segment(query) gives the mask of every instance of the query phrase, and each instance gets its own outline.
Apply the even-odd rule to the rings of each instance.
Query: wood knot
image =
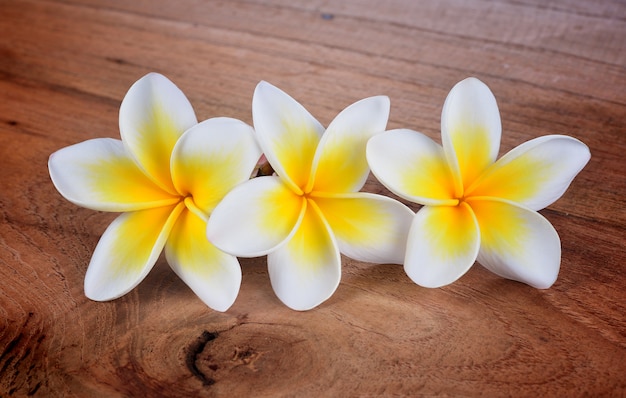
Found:
[[[202,371],[198,367],[196,363],[200,354],[204,351],[207,344],[218,337],[218,332],[211,332],[204,330],[202,333],[189,347],[186,358],[186,364],[193,375],[202,381],[203,385],[211,385],[215,383],[214,378],[209,377]]]
[[[247,385],[255,385],[261,390],[270,391],[274,389],[287,388],[290,380],[319,370],[319,358],[317,358],[314,340],[307,334],[307,330],[298,328],[291,325],[248,323],[241,323],[229,329],[212,333],[205,330],[189,347],[187,357],[187,366],[195,377],[202,381],[205,386],[219,384],[219,391],[229,391],[234,395],[244,392],[241,380],[247,380]],[[284,378],[276,379],[275,374],[283,374]]]

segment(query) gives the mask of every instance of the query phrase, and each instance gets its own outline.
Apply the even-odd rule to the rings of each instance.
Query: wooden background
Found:
[[[621,0],[380,1],[370,0],[167,1],[135,0],[0,0],[0,396],[340,396],[625,396],[626,370],[626,4]],[[358,263],[344,257],[343,280],[334,296],[315,310],[299,313],[284,307],[271,291],[264,258],[242,260],[243,280],[238,300],[226,314],[209,310],[160,259],[146,280],[125,297],[106,303],[91,302],[83,294],[83,279],[93,248],[114,215],[77,208],[57,194],[48,176],[47,159],[57,149],[94,137],[118,137],[118,106],[131,84],[149,71],[164,73],[188,95],[200,120],[215,116],[232,116],[251,123],[251,96],[257,82],[265,79],[294,96],[325,125],[348,104],[370,95],[387,94],[393,104],[388,128],[416,128],[439,141],[439,117],[445,96],[456,82],[474,75],[489,85],[498,99],[503,122],[502,153],[532,138],[553,133],[575,136],[589,145],[593,157],[561,200],[541,212],[558,229],[563,251],[560,277],[550,290],[539,290],[497,277],[477,265],[452,286],[431,290],[414,285],[399,266]],[[382,187],[372,178],[365,189],[381,193]]]

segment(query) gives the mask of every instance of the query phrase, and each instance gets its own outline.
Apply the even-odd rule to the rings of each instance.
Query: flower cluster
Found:
[[[271,284],[279,300],[295,310],[308,310],[327,300],[338,287],[341,276],[341,254],[363,262],[403,264],[407,275],[420,286],[435,287],[450,284],[462,276],[476,261],[498,275],[540,288],[552,286],[560,268],[560,239],[551,224],[537,212],[559,198],[590,158],[588,147],[574,138],[556,135],[541,137],[524,143],[496,161],[501,137],[500,117],[495,98],[487,86],[473,77],[456,84],[446,99],[441,118],[442,146],[420,133],[405,129],[385,131],[391,105],[385,96],[366,98],[347,107],[325,129],[305,108],[288,95],[265,81],[257,85],[252,102],[253,127],[233,118],[217,117],[198,123],[193,108],[181,90],[161,74],[151,73],[133,84],[121,104],[119,118],[121,140],[105,138],[93,139],[64,148],[49,156],[49,173],[56,188],[68,201],[90,209],[121,213],[105,231],[96,247],[85,276],[85,296],[101,302],[123,296],[141,282],[155,264],[162,251],[174,272],[211,308],[225,312],[236,300],[241,282],[241,269],[236,257],[266,256]],[[397,196],[424,206],[416,213],[391,197],[361,191],[371,170],[381,183]]]

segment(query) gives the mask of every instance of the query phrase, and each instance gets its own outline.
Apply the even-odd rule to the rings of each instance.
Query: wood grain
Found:
[[[626,396],[626,162],[626,5],[620,1],[603,0],[439,1],[236,1],[2,0],[0,10],[0,396],[425,396]],[[81,286],[94,245],[114,215],[81,209],[65,201],[53,188],[47,172],[47,156],[59,148],[94,137],[118,137],[117,114],[122,97],[134,81],[151,70],[165,74],[187,94],[200,119],[227,115],[251,123],[250,100],[257,81],[268,80],[297,98],[325,125],[346,105],[370,95],[387,94],[393,102],[389,128],[408,127],[439,140],[439,117],[446,94],[457,81],[473,75],[488,83],[499,102],[503,123],[502,153],[531,138],[548,134],[568,134],[588,144],[593,157],[562,199],[542,212],[561,236],[563,252],[560,277],[551,289],[541,290],[500,278],[477,265],[452,286],[428,290],[412,283],[399,265],[364,264],[345,258],[341,286],[330,300],[310,312],[293,312],[280,303],[270,288],[265,258],[242,259],[243,280],[239,297],[227,313],[212,312],[175,276],[162,258],[139,287],[118,300],[101,304],[86,299]],[[365,190],[387,193],[372,177]]]

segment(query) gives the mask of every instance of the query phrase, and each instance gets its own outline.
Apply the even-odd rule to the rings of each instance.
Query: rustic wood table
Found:
[[[626,390],[626,3],[620,0],[380,1],[367,0],[331,1],[253,0],[247,1],[1,0],[0,9],[0,396],[356,396],[625,396]],[[541,212],[556,228],[562,240],[561,274],[548,291],[503,279],[476,265],[453,285],[431,290],[412,283],[401,266],[362,263],[345,258],[340,286],[332,298],[310,312],[293,312],[277,299],[270,286],[265,258],[241,259],[243,279],[239,297],[226,313],[215,312],[202,303],[161,258],[146,279],[128,295],[110,302],[92,302],[83,295],[83,279],[95,244],[115,215],[82,209],[64,200],[53,187],[46,167],[49,155],[60,148],[95,137],[118,137],[118,106],[131,84],[151,70],[165,74],[187,94],[200,120],[215,116],[230,116],[251,123],[251,97],[256,83],[265,79],[292,95],[325,125],[344,107],[359,99],[384,93],[393,103],[388,127],[420,130],[439,142],[441,106],[453,84],[474,75],[489,85],[499,102],[503,126],[501,153],[542,134],[567,134],[588,144],[593,157],[560,200]],[[380,193],[384,188],[371,176],[364,190]]]

